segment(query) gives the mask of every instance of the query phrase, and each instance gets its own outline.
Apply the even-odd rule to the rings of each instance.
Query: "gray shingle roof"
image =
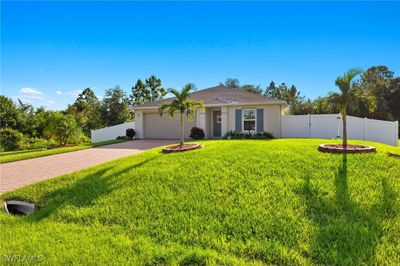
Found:
[[[275,104],[273,103],[286,105],[286,102],[273,98],[249,92],[244,91],[234,88],[221,85],[219,86],[213,87],[193,92],[192,92],[190,97],[195,100],[202,100],[206,106],[209,105],[214,105],[247,104]],[[137,106],[133,106],[133,109],[149,108],[154,107],[158,107],[164,103],[170,102],[176,97],[172,97],[152,102],[149,102],[142,105]]]

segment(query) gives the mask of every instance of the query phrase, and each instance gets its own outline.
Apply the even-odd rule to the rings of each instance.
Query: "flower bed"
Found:
[[[322,152],[333,153],[364,153],[375,152],[376,148],[372,146],[355,144],[348,144],[346,149],[344,148],[342,144],[321,144],[318,146],[318,150]]]
[[[163,153],[168,153],[181,152],[193,150],[201,148],[201,145],[199,144],[186,144],[182,145],[182,146],[178,144],[178,145],[171,146],[163,148]]]

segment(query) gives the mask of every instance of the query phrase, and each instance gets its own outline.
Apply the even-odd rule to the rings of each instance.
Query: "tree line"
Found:
[[[52,146],[64,146],[70,144],[76,144],[90,141],[90,130],[111,126],[134,120],[134,114],[130,109],[130,105],[135,105],[150,101],[161,99],[166,95],[166,90],[162,87],[161,80],[153,75],[143,81],[140,78],[131,89],[131,93],[129,96],[120,86],[116,86],[105,91],[104,97],[100,100],[91,88],[84,89],[77,97],[73,103],[69,105],[65,110],[57,111],[47,110],[43,107],[34,108],[32,105],[24,103],[20,100],[16,102],[4,95],[0,95],[0,115],[1,119],[0,128],[0,135],[1,141],[0,150],[8,150],[27,149],[46,148]]]
[[[385,120],[400,120],[400,77],[395,77],[393,71],[389,70],[387,66],[375,66],[371,67],[361,74],[359,79],[353,82],[354,90],[351,91],[356,97],[352,97],[347,107],[347,114],[360,117]],[[319,114],[340,113],[340,106],[337,102],[338,93],[330,92],[324,96],[320,96],[313,100],[304,97],[294,84],[289,87],[284,83],[277,86],[273,80],[264,89],[259,85],[253,85],[249,84],[241,85],[239,80],[234,78],[228,78],[225,82],[221,84],[250,92],[283,100],[287,102],[290,106],[289,113],[294,115],[311,114]]]

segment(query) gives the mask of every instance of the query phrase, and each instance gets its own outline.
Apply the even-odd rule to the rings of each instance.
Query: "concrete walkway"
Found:
[[[176,140],[159,140],[154,139],[150,140],[138,140],[104,146],[100,147],[60,154],[25,160],[8,163],[0,165],[0,193],[16,189],[23,186],[62,175],[80,170],[109,161],[139,153],[152,148],[165,145],[176,142]]]

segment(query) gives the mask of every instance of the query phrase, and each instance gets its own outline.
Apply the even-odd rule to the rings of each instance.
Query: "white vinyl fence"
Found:
[[[126,134],[126,129],[131,128],[135,129],[135,122],[129,122],[125,123],[96,130],[91,130],[91,139],[92,143],[97,142],[111,140],[116,139],[116,137],[121,136],[125,136]]]
[[[341,115],[333,114],[323,114],[319,115],[290,115],[281,117],[281,132],[282,138],[341,138],[342,132],[342,124]],[[348,116],[347,117],[347,133],[349,139],[366,140],[384,143],[394,146],[398,146],[398,121],[393,122]]]

